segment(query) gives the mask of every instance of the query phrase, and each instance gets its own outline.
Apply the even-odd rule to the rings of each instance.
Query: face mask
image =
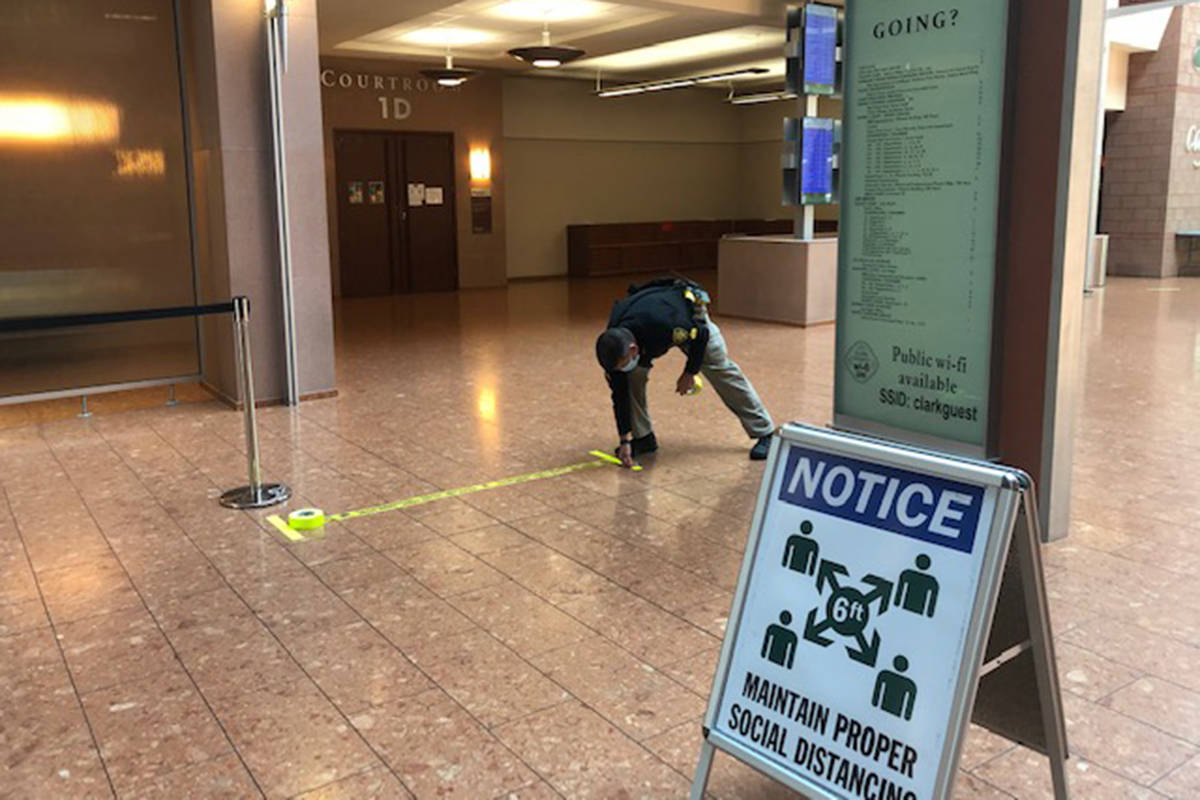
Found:
[[[639,359],[638,356],[631,357],[625,367],[616,367],[617,371],[625,373],[632,372],[637,367]]]

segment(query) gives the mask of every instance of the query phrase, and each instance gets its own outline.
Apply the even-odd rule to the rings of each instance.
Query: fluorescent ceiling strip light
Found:
[[[751,104],[791,99],[795,99],[797,95],[786,92],[775,92],[771,93],[764,93],[735,96],[728,101],[734,104]]]
[[[605,90],[598,92],[598,97],[613,97],[622,96],[645,93],[647,91],[645,87],[641,86],[632,86],[615,89]]]
[[[681,88],[701,84],[719,82],[743,76],[765,74],[769,70],[759,67],[754,67],[706,75],[674,79],[666,79],[633,84],[629,84],[599,91],[597,96],[604,97],[612,97],[677,88]]]
[[[784,47],[786,34],[782,27],[750,25],[660,43],[636,49],[590,58],[581,66],[608,71],[626,71],[661,67],[695,61],[705,57],[715,57],[735,53],[757,51]]]

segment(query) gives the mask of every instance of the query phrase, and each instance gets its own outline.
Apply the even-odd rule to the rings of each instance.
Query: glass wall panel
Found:
[[[173,4],[167,0],[1,0],[0,5],[0,318],[193,305],[195,298],[180,85]],[[0,397],[195,374],[199,363],[197,325],[191,318],[0,335]]]

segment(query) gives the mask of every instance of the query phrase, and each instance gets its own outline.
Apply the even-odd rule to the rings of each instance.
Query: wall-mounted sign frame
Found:
[[[834,426],[976,457],[990,455],[994,299],[997,285],[1008,44],[1009,8],[1008,0],[965,0],[953,9],[933,11],[916,0],[891,0],[887,3],[851,3],[846,16],[846,75],[842,163]]]
[[[704,737],[691,797],[703,798],[715,749],[721,750],[807,796],[831,800],[872,796],[940,800],[950,797],[969,720],[979,700],[976,721],[1049,754],[1056,797],[1066,798],[1066,736],[1040,561],[1033,487],[1021,471],[801,425],[786,425],[775,438],[767,464],[702,731]],[[995,712],[1000,693],[984,677],[998,675],[1005,690],[1003,715]],[[1012,680],[1011,664],[1030,664],[1026,682]]]

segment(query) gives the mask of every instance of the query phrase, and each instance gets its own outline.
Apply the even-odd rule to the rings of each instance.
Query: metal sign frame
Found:
[[[796,443],[830,455],[844,456],[996,490],[995,510],[983,544],[985,551],[953,697],[932,797],[949,798],[980,679],[986,672],[1003,665],[1003,658],[983,663],[1010,544],[1037,569],[1022,568],[1031,637],[1008,654],[1010,658],[1032,649],[1038,669],[1039,697],[1057,799],[1066,798],[1065,769],[1066,748],[1065,729],[1045,605],[1038,554],[1031,482],[1022,471],[806,425],[785,425],[773,439],[755,511],[703,725],[703,741],[691,792],[692,800],[703,799],[715,750],[719,749],[797,791],[822,800],[845,800],[845,796],[836,794],[764,758],[719,731],[715,726],[728,684],[734,645],[740,633],[750,581],[763,536],[763,525],[786,443]],[[1026,544],[1015,543],[1012,532],[1022,509],[1029,524],[1022,529]]]

